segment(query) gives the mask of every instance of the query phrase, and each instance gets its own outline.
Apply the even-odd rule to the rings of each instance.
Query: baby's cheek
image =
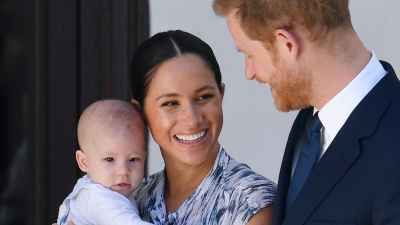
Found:
[[[143,168],[136,168],[136,169],[131,179],[132,179],[132,186],[136,187],[135,188],[142,182],[144,174]]]

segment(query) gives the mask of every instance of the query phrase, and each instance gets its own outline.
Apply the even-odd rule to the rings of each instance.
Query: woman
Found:
[[[137,191],[136,196],[140,212],[144,220],[157,224],[191,224],[195,225],[204,224],[271,224],[271,206],[275,191],[274,184],[270,181],[254,172],[247,166],[239,163],[230,157],[218,141],[223,121],[222,102],[224,91],[219,66],[211,49],[206,43],[193,35],[182,31],[170,31],[157,34],[141,44],[135,53],[132,61],[131,82],[133,101],[138,101],[141,106],[149,128],[154,139],[159,145],[165,164],[165,169],[147,178]]]

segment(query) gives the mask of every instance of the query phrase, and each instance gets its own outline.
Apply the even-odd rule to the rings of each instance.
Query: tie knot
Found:
[[[318,116],[318,111],[313,117],[310,123],[309,130],[308,128],[309,138],[311,135],[320,134],[320,131],[322,127],[322,124]]]

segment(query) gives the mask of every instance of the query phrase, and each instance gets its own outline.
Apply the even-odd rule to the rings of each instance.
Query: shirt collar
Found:
[[[374,53],[372,51],[372,56],[368,63],[358,75],[343,89],[322,108],[319,113],[319,117],[324,128],[324,144],[329,145],[344,124],[351,113],[361,101],[384,76],[385,76],[386,72]]]

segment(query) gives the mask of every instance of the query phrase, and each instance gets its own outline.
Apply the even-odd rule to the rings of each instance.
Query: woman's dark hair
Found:
[[[133,55],[130,73],[130,81],[132,98],[138,101],[142,106],[145,96],[147,87],[151,80],[152,75],[158,67],[160,65],[170,59],[185,54],[194,54],[201,58],[209,68],[213,71],[216,82],[220,90],[222,90],[222,85],[220,69],[214,54],[210,46],[199,38],[189,33],[178,30],[170,31],[158,33],[145,41],[137,48]]]

